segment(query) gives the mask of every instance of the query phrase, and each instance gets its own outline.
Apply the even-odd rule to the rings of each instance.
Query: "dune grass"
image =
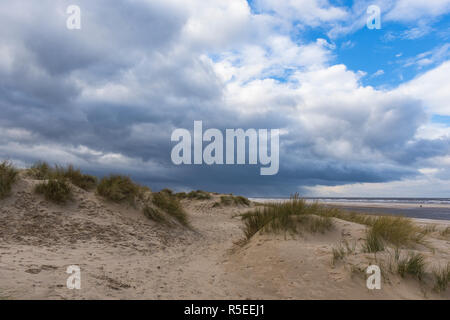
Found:
[[[62,177],[69,180],[72,184],[78,187],[87,191],[94,189],[97,185],[97,178],[94,176],[82,173],[80,169],[76,169],[71,165],[66,166],[68,167],[55,166],[54,175]]]
[[[385,250],[385,244],[383,238],[377,233],[372,229],[369,229],[366,234],[366,237],[365,242],[363,246],[363,249],[365,252],[374,253]]]
[[[398,262],[397,271],[401,277],[405,277],[407,274],[417,278],[417,279],[422,280],[425,272],[425,268],[426,264],[425,262],[425,258],[422,254],[418,253],[412,253],[407,257],[399,260]]]
[[[436,231],[437,229],[436,225],[432,224],[434,225],[429,225],[421,227],[418,228],[418,230],[421,234],[426,235],[430,234]]]
[[[106,177],[102,178],[97,187],[97,193],[101,196],[111,201],[119,203],[125,202],[131,205],[134,205],[137,197],[140,195],[141,187],[132,181],[130,177],[126,176],[118,175],[111,175]]]
[[[52,178],[35,186],[35,191],[36,193],[44,195],[45,199],[53,202],[59,204],[64,204],[68,201],[72,199],[72,189],[70,185],[65,178]]]
[[[338,245],[340,246],[334,247],[332,249],[332,253],[333,257],[332,259],[332,263],[333,267],[335,265],[337,261],[342,260],[344,259],[347,253],[345,249],[342,245]]]
[[[8,161],[4,161],[0,163],[0,200],[5,198],[10,195],[12,187],[12,186],[17,179],[18,172],[14,167],[12,163]]]
[[[441,234],[439,235],[445,238],[450,238],[450,227],[447,227],[441,231],[440,232],[439,234]]]
[[[203,200],[207,200],[212,199],[211,193],[201,190],[196,190],[188,193],[184,192],[181,192],[176,194],[177,198],[182,199],[188,199]]]
[[[333,267],[335,265],[337,261],[342,260],[348,255],[356,253],[357,246],[357,242],[355,240],[352,245],[351,247],[349,243],[347,240],[344,239],[340,242],[339,242],[337,246],[333,246],[332,249],[332,263]]]
[[[365,225],[369,226],[373,225],[374,222],[377,218],[377,216],[369,215],[351,211],[352,212],[345,211],[340,209],[327,206],[316,203],[312,204],[317,206],[317,214],[324,216],[331,217],[351,222]]]
[[[192,191],[187,194],[187,198],[191,199],[204,200],[208,200],[212,198],[211,194],[205,191],[201,190],[195,190],[197,191]]]
[[[250,200],[242,196],[224,195],[220,197],[220,204],[226,206],[236,205],[240,205],[249,206],[250,204]]]
[[[416,243],[422,243],[425,233],[419,228],[414,225],[411,219],[402,217],[380,216],[382,217],[377,217],[370,221],[369,228],[367,232],[364,247],[363,247],[366,252],[377,253],[375,252],[383,251],[388,243],[392,244],[396,247],[407,246]]]
[[[145,216],[149,219],[159,223],[167,223],[167,221],[166,217],[162,211],[160,209],[156,208],[147,205],[143,208],[143,212]]]
[[[34,179],[39,180],[45,180],[49,179],[53,177],[54,171],[52,167],[46,162],[40,161],[38,161],[30,167],[27,171],[28,176],[29,176]]]
[[[402,217],[397,217],[383,216],[376,219],[372,225],[372,231],[375,235],[379,236],[385,240],[396,246],[408,245],[414,242],[420,242],[420,236],[418,228],[414,225],[411,219],[406,218]]]
[[[450,262],[448,262],[447,265],[442,268],[439,268],[433,271],[433,273],[435,280],[435,285],[434,289],[438,292],[445,292],[447,289],[449,285],[450,281]]]
[[[53,167],[48,164],[48,163],[40,161],[40,162],[35,163],[32,167],[28,169],[28,175],[34,179],[38,180],[59,179],[65,179],[69,180],[72,184],[78,187],[87,191],[91,190],[95,188],[97,184],[97,178],[94,176],[82,173],[80,169],[76,169],[73,165],[68,165],[67,167],[56,165]]]
[[[189,226],[189,223],[187,215],[182,206],[179,200],[175,195],[165,192],[161,192],[157,193],[154,193],[152,201],[154,205],[161,209],[174,218],[184,226]]]
[[[281,231],[285,232],[298,233],[303,229],[314,233],[317,232],[323,233],[333,227],[331,217],[319,214],[323,207],[317,204],[308,205],[304,200],[299,198],[297,194],[291,197],[290,201],[270,204],[262,208],[258,207],[257,209],[248,212],[241,215],[241,217],[244,222],[244,233],[247,240],[249,239],[260,230],[265,232],[276,233]]]
[[[159,192],[162,192],[167,193],[171,195],[175,193],[171,190],[172,189],[166,188],[164,189],[163,189]]]

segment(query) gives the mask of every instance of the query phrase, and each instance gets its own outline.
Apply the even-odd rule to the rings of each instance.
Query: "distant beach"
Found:
[[[399,215],[412,218],[438,220],[446,220],[450,221],[450,198],[304,198],[309,202],[317,201],[323,204],[351,211],[356,211],[369,214],[386,214]],[[253,201],[260,202],[270,202],[285,201],[289,198],[249,198]]]

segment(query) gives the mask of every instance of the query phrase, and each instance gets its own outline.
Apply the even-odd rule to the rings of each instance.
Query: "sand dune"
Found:
[[[148,220],[140,210],[129,206],[109,203],[95,194],[76,188],[74,200],[65,206],[52,204],[32,192],[36,182],[22,175],[14,186],[12,196],[0,201],[0,297],[6,299],[304,299],[450,299],[450,292],[437,293],[432,290],[431,277],[422,282],[387,272],[383,276],[382,290],[367,290],[364,269],[373,262],[387,266],[391,252],[380,253],[376,256],[358,250],[364,237],[366,226],[334,218],[334,229],[326,234],[275,235],[258,234],[242,247],[234,244],[243,237],[241,220],[236,215],[250,209],[245,206],[213,206],[220,195],[215,195],[209,200],[182,200],[183,205],[188,213],[192,229],[179,226],[169,227]],[[450,240],[437,237],[438,232],[428,235],[427,244],[413,249],[425,255],[430,267],[450,261]],[[66,286],[67,275],[66,268],[70,265],[78,265],[81,269],[81,290],[69,290]],[[342,260],[332,263],[332,248],[344,241],[357,249]]]

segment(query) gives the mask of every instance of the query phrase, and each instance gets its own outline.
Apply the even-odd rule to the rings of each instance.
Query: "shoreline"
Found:
[[[366,214],[381,215],[386,214],[403,216],[415,219],[420,219],[450,222],[450,204],[434,203],[423,203],[425,204],[411,203],[385,202],[369,202],[360,201],[356,202],[348,201],[322,201],[319,199],[306,199],[306,201],[310,203],[316,201],[324,205],[338,208],[344,210],[351,211],[355,211]],[[248,198],[252,201],[263,203],[282,201],[287,201],[290,199],[280,199]]]

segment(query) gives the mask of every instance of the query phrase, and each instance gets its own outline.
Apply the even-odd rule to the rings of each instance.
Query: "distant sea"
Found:
[[[413,218],[445,220],[450,220],[450,198],[375,198],[353,197],[302,197],[308,201],[318,201],[325,204],[329,203],[333,203],[337,204],[341,202],[340,208],[347,210],[357,211],[370,214],[388,214],[399,215]],[[285,201],[290,199],[288,198],[249,198],[254,201],[267,202]],[[399,205],[403,204],[410,205],[406,208],[393,207],[397,204]],[[351,206],[345,206],[345,203],[351,203]],[[372,207],[369,205],[377,205],[377,207]]]

